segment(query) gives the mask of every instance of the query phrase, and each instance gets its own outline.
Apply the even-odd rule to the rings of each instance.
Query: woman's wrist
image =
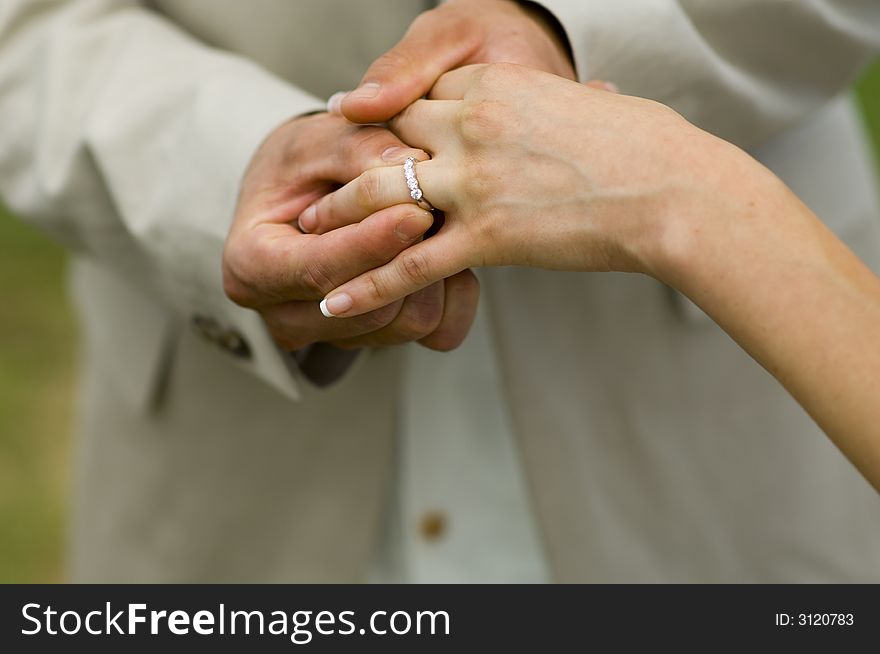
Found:
[[[682,155],[684,170],[679,183],[659,205],[653,216],[647,220],[648,227],[640,241],[635,255],[641,271],[689,295],[697,289],[707,287],[707,267],[727,264],[721,259],[738,256],[733,244],[751,236],[749,232],[764,223],[775,214],[774,208],[787,201],[786,189],[773,174],[738,148],[700,130],[699,136]]]

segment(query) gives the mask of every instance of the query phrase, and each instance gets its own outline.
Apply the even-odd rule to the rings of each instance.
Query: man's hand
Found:
[[[235,303],[259,311],[274,338],[285,350],[292,351],[318,341],[346,348],[395,344],[415,340],[432,349],[447,350],[457,347],[467,334],[475,313],[479,293],[478,282],[468,270],[384,307],[348,320],[327,321],[321,314],[318,302],[328,291],[370,269],[383,265],[421,238],[433,222],[431,214],[413,205],[392,207],[361,222],[321,235],[302,233],[294,222],[302,210],[330,191],[374,167],[402,164],[407,155],[426,160],[425,152],[408,148],[385,128],[354,126],[338,116],[322,114],[293,119],[276,129],[256,152],[242,183],[237,210],[227,239],[223,259],[224,289]]]
[[[523,65],[575,80],[575,72],[565,37],[542,8],[532,3],[519,3],[512,0],[450,0],[435,9],[423,13],[413,23],[401,41],[372,64],[364,76],[358,89],[343,96],[337,94],[331,102],[331,111],[340,112],[351,121],[358,123],[374,123],[387,121],[413,102],[426,95],[441,75],[462,65],[505,62]]]

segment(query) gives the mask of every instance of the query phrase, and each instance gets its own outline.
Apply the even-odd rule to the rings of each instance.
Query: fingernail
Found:
[[[395,234],[403,243],[408,243],[423,235],[430,227],[433,222],[433,217],[429,214],[415,214],[402,219],[395,228]]]
[[[342,99],[349,93],[344,91],[340,91],[335,93],[331,95],[327,102],[327,111],[332,114],[341,114],[341,105]]]
[[[375,97],[379,94],[380,86],[378,83],[371,82],[362,85],[348,94],[350,97],[358,99],[370,99]]]
[[[620,89],[617,85],[612,82],[605,81],[603,84],[606,90],[613,93],[620,93]]]
[[[352,298],[347,293],[339,293],[323,299],[320,304],[320,309],[323,315],[328,318],[335,317],[349,310],[353,304]]]
[[[298,224],[301,231],[305,233],[310,233],[317,225],[317,210],[316,205],[312,205],[303,211],[299,218]]]

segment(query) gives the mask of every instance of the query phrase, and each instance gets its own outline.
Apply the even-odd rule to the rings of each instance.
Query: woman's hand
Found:
[[[424,196],[447,214],[438,234],[406,248],[389,263],[356,277],[328,294],[320,306],[326,316],[354,316],[383,305],[469,266],[515,264],[577,270],[642,271],[685,293],[789,390],[873,485],[880,491],[880,412],[876,400],[880,390],[880,279],[820,222],[775,176],[735,147],[706,134],[658,104],[586,88],[544,73],[504,65],[455,70],[440,79],[429,100],[418,101],[394,119],[392,127],[404,141],[433,154],[433,159],[416,165]],[[300,216],[308,228],[322,233],[361,219],[384,207],[410,201],[401,168],[371,169]]]
[[[644,270],[651,265],[649,253],[668,225],[669,213],[680,210],[685,192],[706,193],[706,176],[700,175],[708,137],[665,106],[646,100],[617,95],[514,64],[463,67],[440,78],[427,100],[417,101],[391,121],[391,127],[403,141],[432,153],[432,160],[417,164],[417,177],[426,199],[445,213],[445,223],[436,235],[405,250],[387,265],[365,273],[328,294],[324,308],[334,316],[356,316],[472,266],[525,265],[571,270]],[[357,221],[391,205],[412,202],[401,167],[372,169],[303,212],[299,223],[305,230],[320,234]],[[712,175],[725,174],[716,165]]]

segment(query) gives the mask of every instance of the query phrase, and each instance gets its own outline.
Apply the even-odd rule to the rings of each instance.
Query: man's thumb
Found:
[[[443,37],[443,21],[436,19],[429,22],[416,22],[398,44],[380,57],[369,67],[357,89],[334,101],[341,114],[354,123],[377,123],[389,120],[413,102],[426,95],[441,75],[462,63],[468,55],[468,50],[461,41]]]

